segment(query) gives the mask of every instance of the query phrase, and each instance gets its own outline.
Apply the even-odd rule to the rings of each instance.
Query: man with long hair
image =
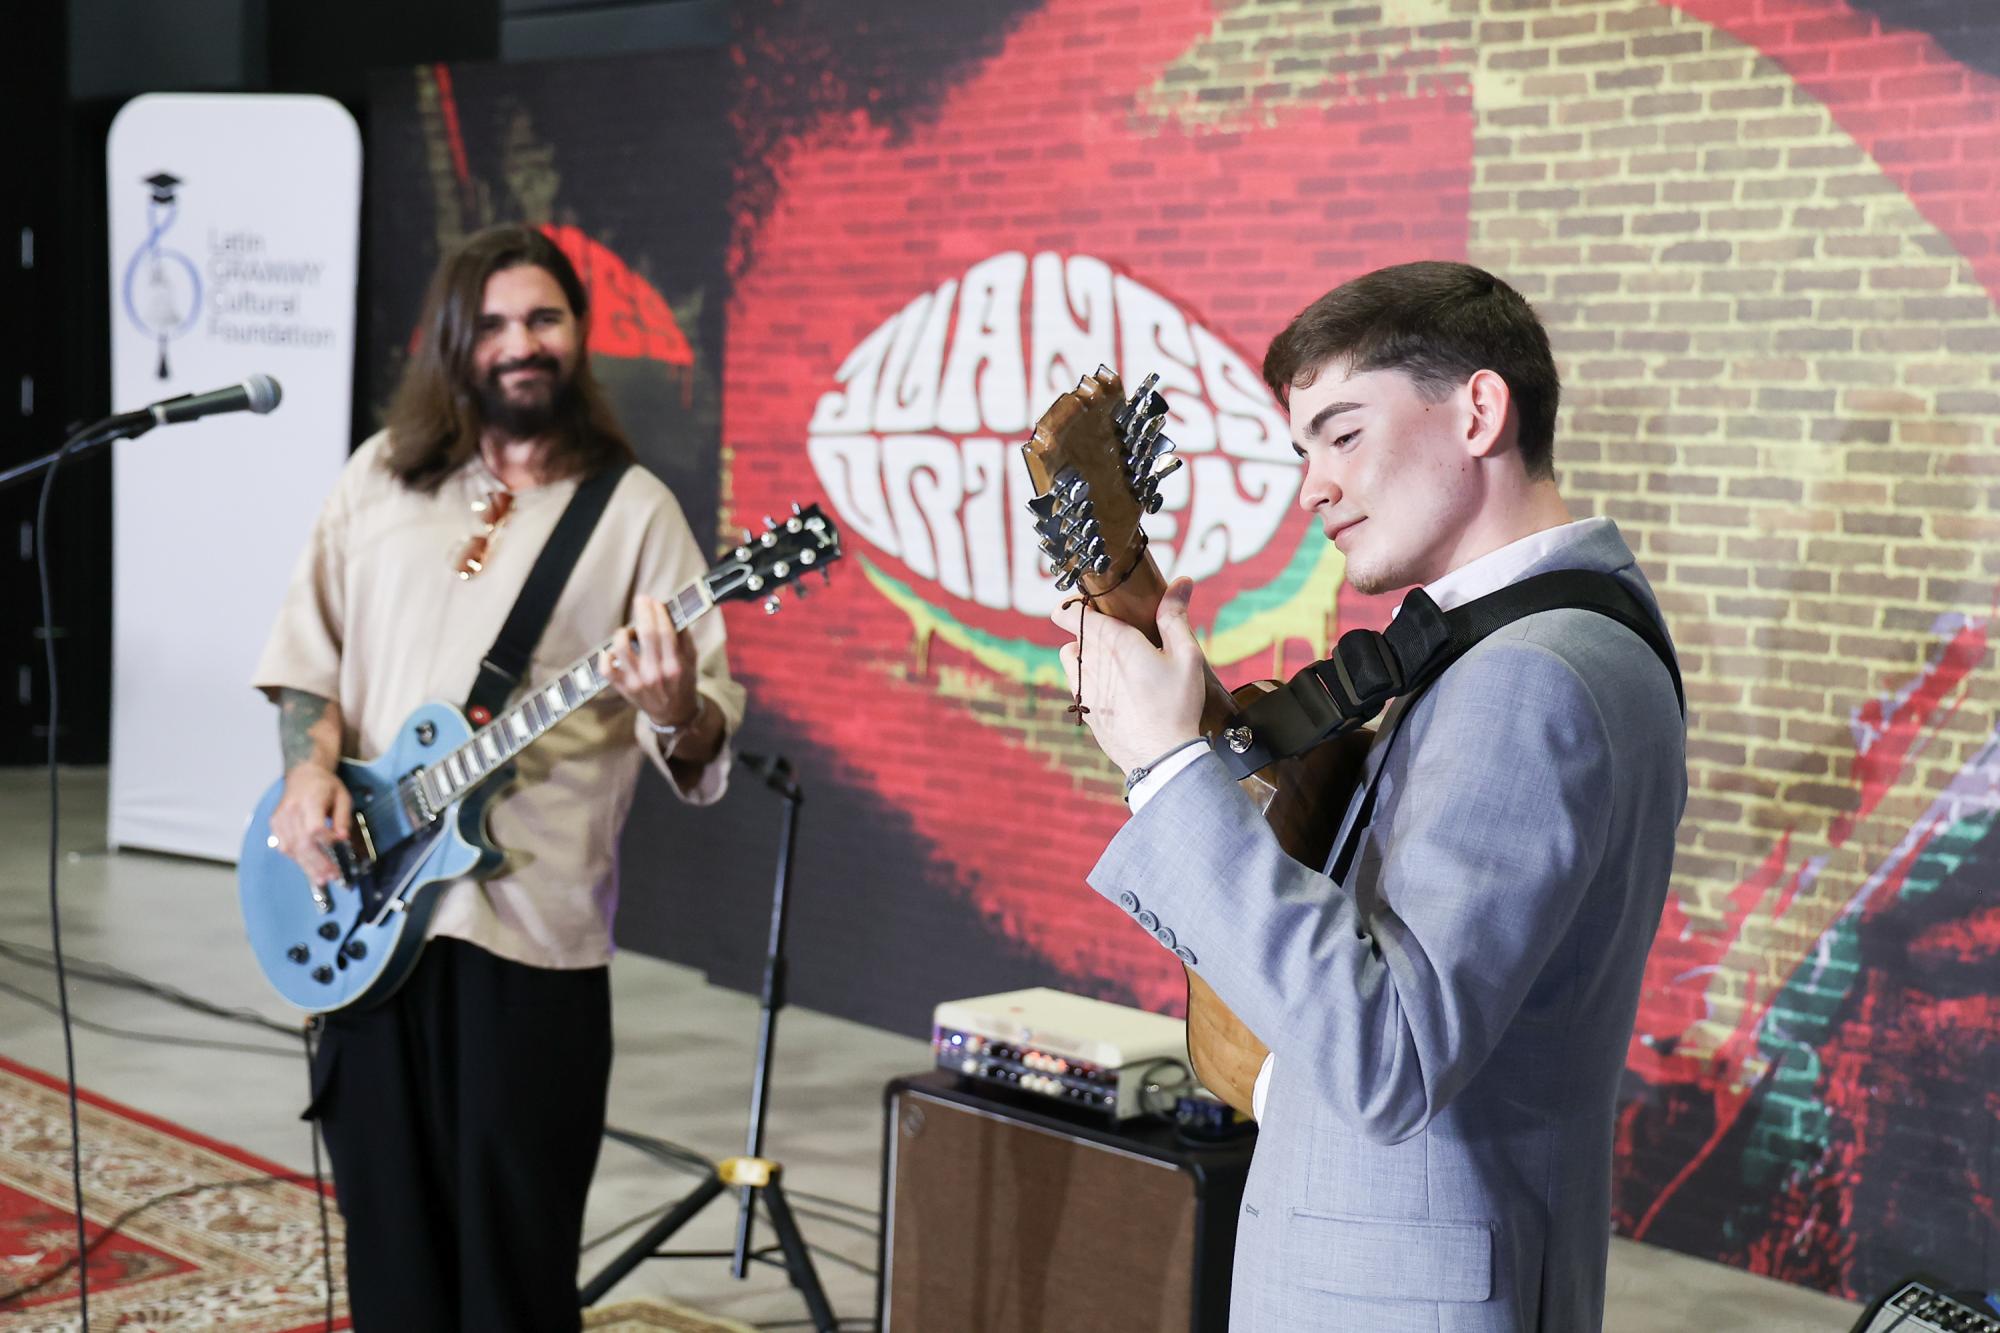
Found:
[[[1393,704],[1377,728],[1363,785],[1349,806],[1353,856],[1329,858],[1345,875],[1292,860],[1198,732],[1206,665],[1188,622],[1189,582],[1169,586],[1158,615],[1159,649],[1138,630],[1072,603],[1054,617],[1074,635],[1061,653],[1100,747],[1127,772],[1132,811],[1090,881],[1193,969],[1271,1050],[1254,1094],[1261,1132],[1238,1223],[1232,1329],[1396,1333],[1588,1333],[1602,1324],[1615,1106],[1646,956],[1663,906],[1686,787],[1684,732],[1662,623],[1658,651],[1629,627],[1587,609],[1530,613],[1478,642],[1426,690]],[[1270,344],[1264,376],[1289,410],[1295,447],[1305,463],[1299,500],[1345,557],[1347,581],[1367,594],[1418,585],[1445,612],[1547,570],[1609,573],[1658,621],[1656,604],[1632,553],[1607,518],[1571,519],[1557,488],[1552,457],[1559,384],[1545,331],[1517,291],[1469,264],[1415,263],[1366,274],[1319,298]]]
[[[315,1060],[312,1109],[326,1136],[347,1233],[349,1289],[360,1330],[550,1330],[580,1326],[575,1281],[584,1205],[604,1126],[611,1043],[607,965],[617,890],[613,856],[642,763],[651,762],[683,799],[702,805],[722,795],[745,695],[729,676],[719,615],[676,632],[661,599],[702,576],[706,561],[672,493],[640,466],[624,470],[536,645],[524,686],[557,674],[621,627],[608,692],[572,714],[518,758],[519,781],[491,805],[490,830],[508,859],[495,876],[431,888],[440,898],[418,966],[385,1003],[327,1015]],[[544,234],[508,225],[476,233],[443,258],[429,290],[417,346],[380,432],[356,451],[318,518],[254,678],[279,706],[286,788],[271,824],[279,845],[319,885],[337,876],[330,841],[348,836],[352,802],[334,773],[339,758],[385,751],[408,712],[430,699],[463,700],[565,505],[585,478],[634,458],[589,370],[587,294],[572,265]]]

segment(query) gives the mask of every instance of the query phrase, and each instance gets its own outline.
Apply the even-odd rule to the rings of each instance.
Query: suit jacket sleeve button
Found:
[[[1155,931],[1155,936],[1159,943],[1171,951],[1177,947],[1177,941],[1174,933],[1169,927],[1161,926]]]
[[[1120,906],[1129,913],[1139,910],[1140,903],[1136,896],[1127,890],[1119,894],[1117,900]]]
[[[1175,955],[1185,966],[1195,966],[1197,962],[1196,956],[1188,949],[1184,947],[1176,947],[1173,951]]]
[[[1158,918],[1152,912],[1141,910],[1136,915],[1137,920],[1147,931],[1156,931],[1159,927]]]

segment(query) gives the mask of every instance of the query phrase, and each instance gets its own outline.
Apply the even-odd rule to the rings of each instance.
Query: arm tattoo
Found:
[[[290,689],[279,689],[281,751],[286,772],[301,762],[312,761],[320,752],[322,742],[311,733],[327,718],[331,705],[329,700],[307,692]],[[332,748],[336,752],[328,758],[337,760],[338,736],[336,731]]]

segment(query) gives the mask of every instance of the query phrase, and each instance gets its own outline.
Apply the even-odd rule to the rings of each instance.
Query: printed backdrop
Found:
[[[386,393],[438,243],[491,216],[545,221],[634,314],[595,337],[626,416],[691,510],[728,528],[817,496],[845,528],[849,560],[813,599],[774,618],[731,609],[732,657],[757,710],[745,744],[790,755],[809,789],[795,883],[794,998],[886,1026],[921,1032],[936,999],[1045,983],[1174,1011],[1182,988],[1173,960],[1080,884],[1121,817],[1116,776],[1063,713],[1047,579],[1027,538],[1017,446],[1044,405],[1096,364],[1161,377],[1185,466],[1148,527],[1164,567],[1199,579],[1195,617],[1227,682],[1298,669],[1342,629],[1385,621],[1391,603],[1344,590],[1340,560],[1291,505],[1298,471],[1256,367],[1268,337],[1313,296],[1359,271],[1416,257],[1466,258],[1508,276],[1549,323],[1567,386],[1557,454],[1573,509],[1614,517],[1660,589],[1688,675],[1692,791],[1673,891],[1653,956],[1621,1110],[1616,1220],[1623,1233],[1855,1297],[1919,1265],[1968,1283],[2000,1279],[2000,998],[1999,750],[1991,627],[1999,586],[2000,15],[1978,0],[1412,0],[1374,5],[1078,0],[919,8],[882,0],[806,11],[774,2],[744,6],[734,49],[714,58],[410,72],[379,90],[370,183],[377,383]],[[760,975],[776,803],[746,780],[718,811],[688,812],[650,791],[627,834],[622,938],[748,986]]]

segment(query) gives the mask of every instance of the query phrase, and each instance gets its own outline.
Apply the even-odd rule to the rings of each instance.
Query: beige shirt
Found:
[[[338,702],[344,718],[343,754],[369,759],[386,750],[407,714],[433,699],[462,707],[476,674],[577,483],[573,478],[516,494],[512,510],[489,543],[485,569],[467,581],[456,574],[458,555],[482,523],[472,503],[503,487],[476,458],[427,495],[406,486],[383,465],[380,433],[355,452],[321,511],[256,670],[254,686],[305,691]],[[534,966],[581,969],[608,962],[617,892],[615,845],[631,803],[643,755],[669,772],[644,718],[608,689],[526,749],[517,759],[519,781],[491,802],[489,830],[508,858],[497,874],[483,881],[464,879],[428,890],[442,896],[429,933],[465,939],[500,956]],[[630,621],[633,598],[643,592],[664,601],[703,575],[707,566],[675,497],[656,477],[635,465],[620,481],[557,602],[518,695],[558,674]],[[728,674],[722,616],[713,611],[693,623],[702,695],[722,714],[729,737],[740,725],[746,694]],[[713,803],[725,791],[732,755],[726,743],[686,791],[668,781],[691,804]]]

